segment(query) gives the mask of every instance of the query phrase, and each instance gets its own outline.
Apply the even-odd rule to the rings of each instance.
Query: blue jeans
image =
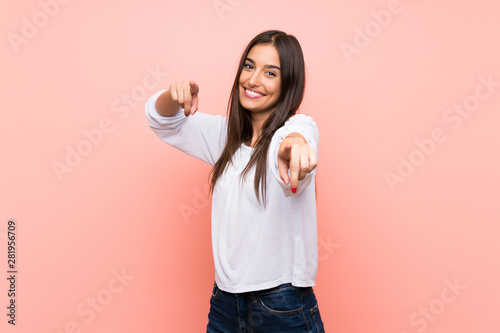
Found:
[[[305,333],[321,333],[325,332],[315,295],[312,287],[296,287],[288,283],[270,289],[236,294],[223,291],[214,283],[210,304],[209,321],[207,327],[207,333]]]

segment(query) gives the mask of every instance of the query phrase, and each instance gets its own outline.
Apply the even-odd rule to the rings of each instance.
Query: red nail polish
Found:
[[[297,188],[293,188],[291,189],[292,193],[296,193],[297,192]]]

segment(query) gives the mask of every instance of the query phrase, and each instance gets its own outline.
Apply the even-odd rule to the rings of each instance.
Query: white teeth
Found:
[[[248,92],[246,93],[252,96],[262,96],[264,95],[251,91],[250,91],[246,89],[245,91]]]

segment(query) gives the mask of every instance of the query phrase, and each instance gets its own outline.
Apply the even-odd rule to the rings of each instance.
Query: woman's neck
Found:
[[[252,122],[253,132],[251,142],[249,145],[252,147],[254,147],[257,140],[261,134],[262,132],[262,128],[264,124],[268,117],[268,115],[252,115]]]

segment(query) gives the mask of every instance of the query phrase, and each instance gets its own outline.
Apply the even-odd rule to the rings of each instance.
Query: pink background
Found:
[[[200,85],[200,111],[223,116],[240,54],[251,38],[266,29],[281,29],[295,35],[302,44],[308,70],[308,84],[302,112],[313,116],[319,126],[318,207],[319,270],[315,290],[327,332],[354,333],[443,333],[500,333],[499,151],[500,63],[500,4],[497,0],[465,1],[246,1],[242,0],[166,1],[33,1],[12,2],[1,11],[1,91],[0,256],[5,276],[7,220],[17,221],[17,326],[6,325],[7,280],[0,278],[1,332],[205,332],[214,277],[210,233],[210,201],[205,195],[209,166],[162,143],[147,126],[143,105],[148,97],[178,80],[191,79]],[[87,154],[58,175],[53,166],[67,164],[68,148]],[[454,105],[469,103],[463,117],[453,111]],[[392,187],[386,178],[387,172],[401,178]],[[479,77],[493,81],[488,90]],[[148,71],[161,71],[155,80]],[[115,279],[120,272],[129,278]],[[349,46],[353,54],[342,53]]]

